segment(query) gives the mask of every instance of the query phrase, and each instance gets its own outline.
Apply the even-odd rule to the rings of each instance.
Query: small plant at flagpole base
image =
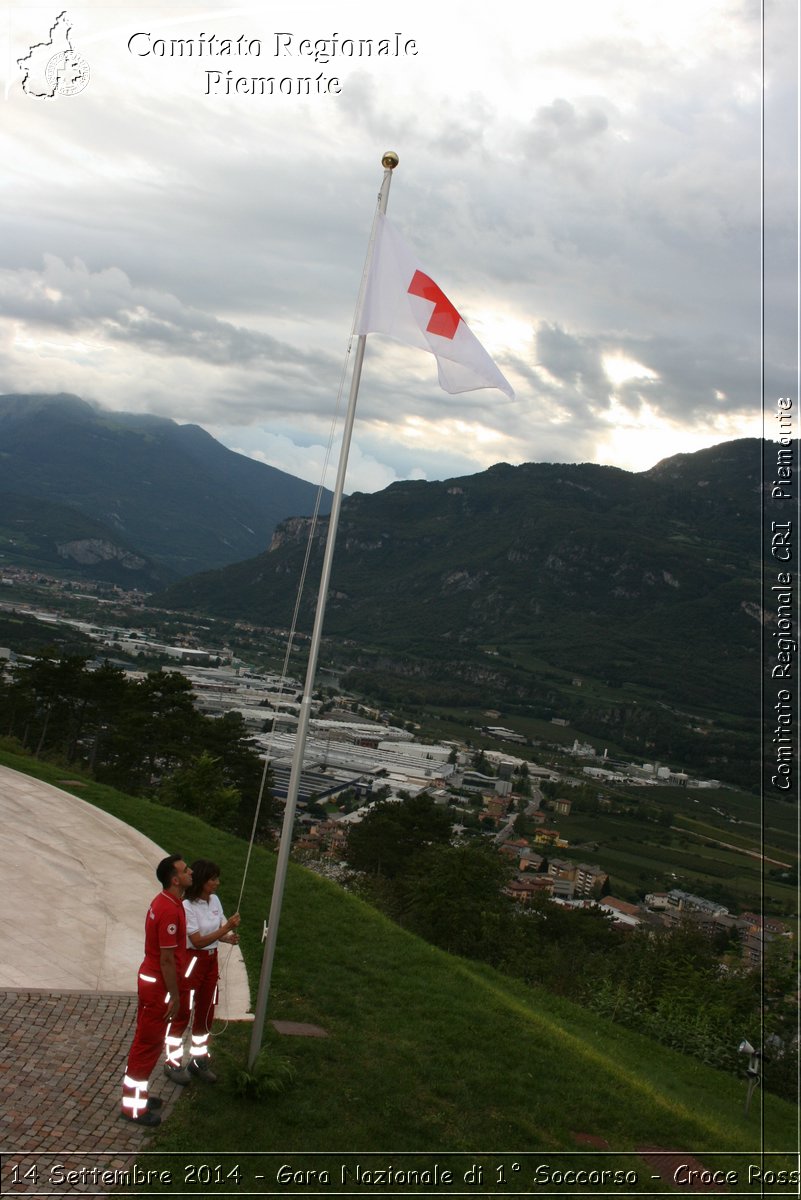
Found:
[[[238,1071],[233,1080],[233,1088],[240,1097],[257,1100],[284,1092],[294,1081],[296,1076],[295,1068],[287,1058],[277,1058],[270,1055],[269,1051],[265,1049],[260,1052],[252,1066]]]

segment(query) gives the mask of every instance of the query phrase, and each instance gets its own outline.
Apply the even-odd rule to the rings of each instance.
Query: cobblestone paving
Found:
[[[135,1023],[137,1002],[135,994],[38,991],[40,990],[0,990],[0,1193],[3,1197],[18,1195],[107,1195],[95,1182],[52,1185],[53,1164],[61,1164],[66,1172],[94,1168],[132,1169],[138,1151],[149,1149],[149,1131],[135,1127],[119,1118],[122,1075]],[[182,1089],[162,1078],[153,1091],[165,1100],[162,1117],[168,1114]]]

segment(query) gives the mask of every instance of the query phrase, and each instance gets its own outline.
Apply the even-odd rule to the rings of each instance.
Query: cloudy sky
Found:
[[[398,151],[388,213],[500,366],[517,395],[484,389],[452,398],[439,390],[433,358],[374,334],[369,340],[346,490],[374,491],[400,478],[442,478],[479,471],[497,461],[595,461],[640,471],[666,456],[762,431],[760,296],[765,298],[765,412],[795,387],[796,0],[765,0],[764,17],[758,0],[553,0],[371,4],[357,0],[268,5],[82,3],[66,8],[70,42],[84,70],[75,94],[33,95],[62,37],[30,58],[27,91],[18,61],[48,39],[62,6],[6,4],[0,207],[0,391],[69,391],[113,409],[143,411],[201,424],[227,445],[317,483],[333,429],[385,149]],[[401,53],[375,57],[340,55],[345,39],[387,39]],[[252,77],[275,78],[289,94],[255,95]],[[295,95],[297,79],[311,78],[323,94]],[[760,165],[763,111],[766,164],[763,213]]]

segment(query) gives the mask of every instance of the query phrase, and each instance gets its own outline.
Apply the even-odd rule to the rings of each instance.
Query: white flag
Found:
[[[381,332],[404,343],[430,352],[436,356],[440,386],[447,392],[453,394],[480,388],[498,388],[513,399],[513,389],[438,285],[420,268],[411,249],[383,213],[379,215],[374,250],[364,296],[357,323],[357,333]]]

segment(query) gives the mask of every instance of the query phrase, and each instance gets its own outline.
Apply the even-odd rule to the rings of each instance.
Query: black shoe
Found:
[[[162,1098],[154,1096],[149,1096],[147,1099],[147,1106],[148,1110],[155,1111],[160,1110],[162,1107],[164,1102]]]
[[[161,1118],[154,1112],[147,1109],[138,1118],[124,1111],[120,1113],[121,1118],[129,1122],[142,1126],[151,1127],[155,1127],[161,1125]]]
[[[217,1081],[217,1077],[211,1068],[208,1055],[191,1059],[187,1069],[190,1075],[194,1075],[205,1082],[212,1084]]]

